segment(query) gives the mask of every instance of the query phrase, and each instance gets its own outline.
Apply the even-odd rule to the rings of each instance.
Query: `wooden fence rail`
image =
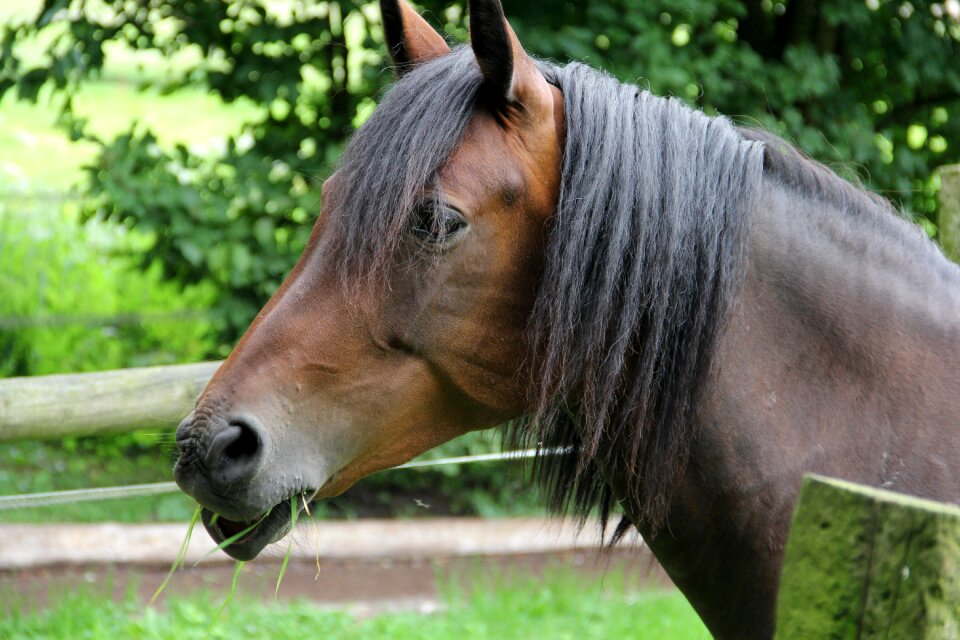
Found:
[[[148,367],[93,373],[0,379],[0,442],[18,439],[51,439],[65,437],[127,432],[144,428],[171,428],[190,412],[196,399],[220,363],[210,362],[196,364]]]

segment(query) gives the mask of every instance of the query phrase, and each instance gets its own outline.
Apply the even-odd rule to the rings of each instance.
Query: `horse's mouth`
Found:
[[[254,519],[247,521],[233,521],[215,513],[204,506],[201,511],[201,519],[207,532],[218,546],[228,540],[234,539],[222,547],[222,551],[233,558],[243,561],[252,560],[268,545],[280,540],[290,531],[293,523],[292,509],[296,507],[298,514],[304,507],[299,496],[283,501]],[[293,499],[298,500],[294,507],[290,507]]]

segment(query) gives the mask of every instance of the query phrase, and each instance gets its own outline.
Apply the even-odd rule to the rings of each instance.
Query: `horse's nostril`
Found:
[[[253,476],[259,467],[262,457],[263,442],[259,430],[246,420],[234,420],[220,429],[211,439],[204,460],[210,479],[216,484],[230,485],[248,479]]]
[[[223,452],[225,457],[236,460],[253,457],[256,456],[260,448],[260,438],[254,429],[245,422],[239,421],[231,422],[229,429],[239,429],[239,433],[234,440],[225,447]]]

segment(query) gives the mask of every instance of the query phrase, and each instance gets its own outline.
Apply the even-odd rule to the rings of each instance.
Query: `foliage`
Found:
[[[558,59],[582,58],[628,81],[638,81],[660,95],[675,95],[710,112],[725,113],[745,124],[773,130],[849,178],[859,179],[931,223],[936,221],[934,168],[960,160],[960,64],[960,10],[955,3],[925,2],[790,0],[761,2],[686,0],[667,4],[610,0],[558,11],[521,15],[526,4],[516,8],[525,29],[518,29],[530,49]],[[543,17],[553,18],[554,24],[542,24]]]
[[[244,99],[261,107],[220,157],[198,157],[185,146],[163,151],[152,134],[142,129],[99,142],[100,155],[88,175],[86,219],[105,218],[149,232],[153,241],[141,257],[142,265],[160,264],[165,277],[184,283],[211,282],[216,286],[224,315],[224,353],[285,275],[303,246],[319,204],[319,182],[330,170],[350,132],[369,114],[388,80],[376,5],[348,0],[320,3],[309,0],[178,0],[160,3],[152,0],[45,0],[42,11],[29,23],[5,29],[0,47],[0,94],[13,89],[24,99],[35,100],[46,85],[68,97],[102,70],[110,43],[187,62],[146,78],[145,84],[170,92],[189,85],[205,87],[228,103]],[[776,130],[811,154],[899,201],[932,226],[936,221],[933,167],[960,159],[960,119],[954,115],[960,100],[960,21],[955,2],[923,2],[794,0],[643,2],[573,3],[547,0],[536,3],[507,2],[507,10],[529,50],[560,60],[582,59],[661,94],[675,95],[709,111],[730,114],[744,122]],[[463,2],[428,1],[428,16],[456,39],[465,39]],[[67,99],[64,118],[78,136],[85,130]]]
[[[245,97],[264,107],[264,115],[231,142],[221,158],[199,158],[182,145],[171,151],[160,149],[152,133],[133,130],[112,140],[100,140],[102,151],[89,177],[87,215],[121,222],[152,234],[155,242],[141,255],[142,265],[161,264],[165,276],[183,283],[214,282],[221,293],[226,345],[236,338],[287,272],[306,241],[313,216],[320,209],[317,179],[331,164],[355,123],[372,109],[382,78],[377,72],[383,61],[371,51],[375,8],[352,3],[338,3],[167,2],[105,0],[101,5],[67,0],[49,0],[33,24],[9,29],[4,38],[0,91],[16,87],[19,96],[35,100],[45,83],[69,96],[104,66],[106,43],[119,40],[134,49],[158,51],[170,59],[184,52],[197,52],[195,65],[182,73],[148,80],[170,92],[189,84],[205,85],[228,103]],[[48,35],[45,55],[32,67],[18,56],[18,46],[33,43],[38,31]],[[71,102],[65,101],[65,119],[79,136],[84,124],[71,118]]]
[[[228,606],[216,624],[209,625],[223,596],[171,598],[164,610],[139,604],[132,596],[116,604],[109,595],[67,593],[46,610],[20,612],[17,594],[0,594],[0,599],[9,611],[0,610],[0,637],[22,640],[71,637],[93,640],[123,638],[187,639],[249,637],[291,638],[318,637],[357,640],[365,638],[424,638],[465,640],[475,638],[533,638],[581,639],[621,637],[686,640],[710,637],[697,616],[678,592],[630,591],[622,576],[613,571],[601,581],[569,573],[555,572],[542,580],[500,578],[466,596],[447,589],[446,609],[430,616],[414,613],[391,613],[360,620],[342,611],[332,611],[304,601],[258,603],[242,597]]]
[[[74,219],[60,217],[58,203],[45,209],[26,198],[0,205],[0,289],[5,293],[0,299],[0,376],[103,370],[142,365],[176,363],[212,348],[215,335],[212,319],[204,312],[213,298],[209,283],[184,288],[163,280],[157,266],[141,272],[128,259],[111,254],[136,244],[134,237],[117,228],[94,223],[81,228]]]

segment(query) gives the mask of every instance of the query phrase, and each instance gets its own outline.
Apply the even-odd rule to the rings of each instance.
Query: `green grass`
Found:
[[[95,445],[111,443],[106,439],[69,440],[65,443],[17,442],[4,444],[0,453],[0,496],[25,493],[167,481],[171,480],[174,455],[172,444],[158,446],[148,438],[140,445],[130,436],[116,451],[98,453]],[[74,503],[49,507],[0,511],[0,522],[48,523],[53,522],[184,522],[189,520],[196,504],[183,493],[176,493],[140,498]]]
[[[155,91],[141,91],[134,84],[101,80],[87,83],[75,100],[75,113],[89,120],[89,130],[97,136],[109,139],[126,130],[134,123],[154,131],[163,145],[185,144],[198,154],[213,155],[223,147],[227,138],[240,132],[244,122],[256,118],[257,109],[242,103],[225,105],[215,96],[199,89],[186,89],[164,96]],[[74,186],[82,177],[82,167],[95,159],[96,147],[93,143],[73,142],[56,124],[56,106],[46,101],[36,104],[19,101],[8,95],[0,103],[0,191],[62,191]]]
[[[616,638],[691,640],[710,637],[692,609],[678,592],[636,591],[627,588],[621,575],[614,572],[597,581],[566,572],[554,572],[541,580],[496,578],[488,588],[475,588],[470,596],[448,587],[445,591],[446,609],[430,616],[413,613],[384,614],[361,621],[342,611],[324,610],[309,602],[257,602],[240,595],[210,625],[223,601],[223,594],[171,598],[164,607],[145,606],[130,597],[119,603],[92,592],[64,593],[50,609],[20,613],[16,594],[6,594],[0,601],[7,603],[7,612],[0,608],[0,637],[10,640],[76,638],[111,640],[118,638],[140,638],[180,640],[211,638],[270,638],[274,640],[316,638],[347,640],[391,638],[427,638],[439,640],[497,639],[502,640],[538,638],[581,640]]]
[[[106,47],[106,62],[100,77],[85,83],[73,102],[76,115],[89,121],[89,133],[108,139],[127,130],[134,124],[152,130],[164,146],[183,144],[199,155],[213,155],[224,147],[226,139],[241,132],[243,124],[257,119],[263,111],[244,100],[226,105],[215,95],[200,87],[183,89],[167,94],[154,89],[141,90],[140,86],[146,79],[158,85],[182,75],[195,64],[200,53],[188,49],[170,59],[165,59],[157,52],[137,52],[115,42]],[[10,93],[0,101],[0,196],[5,191],[63,191],[75,185],[82,177],[82,167],[94,159],[97,146],[90,143],[72,141],[56,123],[58,105],[50,101],[47,92],[42,92],[39,104],[22,103]],[[0,9],[0,24],[28,19],[39,11],[40,0],[4,0]],[[43,43],[27,42],[27,59],[42,60]]]
[[[41,3],[39,0],[4,0],[0,9],[0,23],[5,23],[14,20],[21,21],[31,19],[35,17],[39,11]]]

